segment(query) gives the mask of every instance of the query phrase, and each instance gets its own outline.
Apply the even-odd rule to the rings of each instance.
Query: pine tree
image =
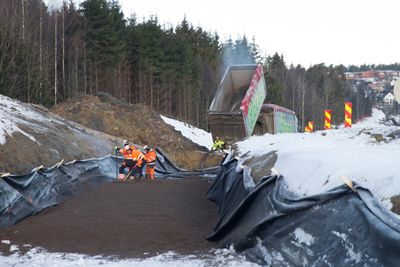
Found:
[[[123,14],[117,1],[108,2],[105,0],[85,0],[81,5],[86,23],[86,41],[89,59],[91,78],[91,92],[93,93],[104,90],[115,94],[116,74],[118,66],[125,59],[126,47],[126,22]]]

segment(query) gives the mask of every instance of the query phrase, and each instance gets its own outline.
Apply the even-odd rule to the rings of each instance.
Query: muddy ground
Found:
[[[52,207],[26,219],[14,226],[0,229],[1,240],[10,240],[12,244],[20,245],[29,244],[33,247],[42,247],[52,252],[68,252],[123,257],[145,257],[169,251],[173,251],[183,254],[200,254],[214,248],[215,244],[207,241],[206,237],[212,232],[212,228],[216,222],[217,206],[204,197],[211,183],[199,177],[192,177],[183,179],[113,183],[95,187],[84,193],[57,206]],[[0,251],[5,255],[9,254],[9,245],[0,243]]]

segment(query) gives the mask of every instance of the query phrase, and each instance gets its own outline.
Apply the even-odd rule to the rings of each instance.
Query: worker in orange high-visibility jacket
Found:
[[[143,162],[144,157],[143,153],[142,153],[133,146],[130,145],[128,141],[125,140],[123,143],[123,148],[119,149],[121,148],[115,147],[116,151],[124,155],[124,159],[120,168],[119,169],[119,174],[118,178],[119,180],[123,180],[125,179],[124,172],[124,168],[128,168],[130,175],[134,176],[141,171],[141,169]]]
[[[136,149],[133,149],[132,153],[135,164],[132,172],[135,177],[140,179],[142,176],[142,171],[145,161],[145,156],[140,150],[135,148]]]
[[[146,168],[146,176],[145,174],[146,179],[149,179],[154,180],[155,178],[155,168],[157,155],[156,157],[156,151],[153,149],[152,149],[146,145],[144,147],[145,152]]]

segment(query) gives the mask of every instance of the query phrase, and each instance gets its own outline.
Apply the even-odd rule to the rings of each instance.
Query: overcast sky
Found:
[[[271,54],[275,52],[282,53],[288,63],[299,63],[306,66],[323,62],[329,64],[372,64],[400,62],[400,0],[254,0],[250,1],[224,0],[204,0],[200,1],[164,0],[119,0],[125,15],[129,16],[134,13],[140,18],[152,15],[157,15],[161,23],[176,25],[186,16],[188,21],[207,30],[218,33],[221,37],[226,39],[230,36],[234,39],[244,34],[250,39],[254,36],[263,53]]]
[[[271,55],[276,52],[283,54],[287,63],[301,64],[307,67],[311,64],[325,63],[330,64],[358,65],[365,64],[387,64],[400,62],[400,0],[251,0],[246,1],[230,0],[208,0],[194,1],[172,0],[119,0],[124,13],[128,17],[135,12],[140,21],[143,17],[147,18],[151,15],[157,15],[160,23],[176,25],[183,20],[184,16],[195,26],[200,26],[209,31],[218,33],[224,41],[229,37],[236,39],[244,34],[251,40],[253,35],[263,54]]]

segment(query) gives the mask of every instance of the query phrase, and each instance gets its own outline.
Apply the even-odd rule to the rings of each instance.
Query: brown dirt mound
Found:
[[[0,229],[1,240],[10,240],[12,244],[19,245],[29,244],[35,247],[42,247],[52,252],[68,252],[121,257],[145,257],[169,251],[173,251],[183,254],[200,254],[208,251],[216,245],[205,240],[206,236],[210,234],[216,221],[216,206],[205,198],[205,194],[210,185],[206,180],[196,177],[182,179],[112,183],[93,188],[77,197],[28,218],[14,226]],[[9,254],[10,245],[0,243],[0,251],[5,255]]]
[[[105,93],[101,93],[96,96],[86,96],[79,99],[71,100],[58,105],[51,111],[69,120],[77,122],[82,125],[120,138],[129,140],[135,144],[142,145],[158,146],[174,160],[177,165],[189,169],[198,169],[200,161],[207,149],[194,143],[173,129],[173,127],[167,124],[161,119],[160,115],[144,104],[130,104],[125,101],[116,99]],[[204,167],[215,166],[220,162],[221,157],[216,157],[210,156]]]

